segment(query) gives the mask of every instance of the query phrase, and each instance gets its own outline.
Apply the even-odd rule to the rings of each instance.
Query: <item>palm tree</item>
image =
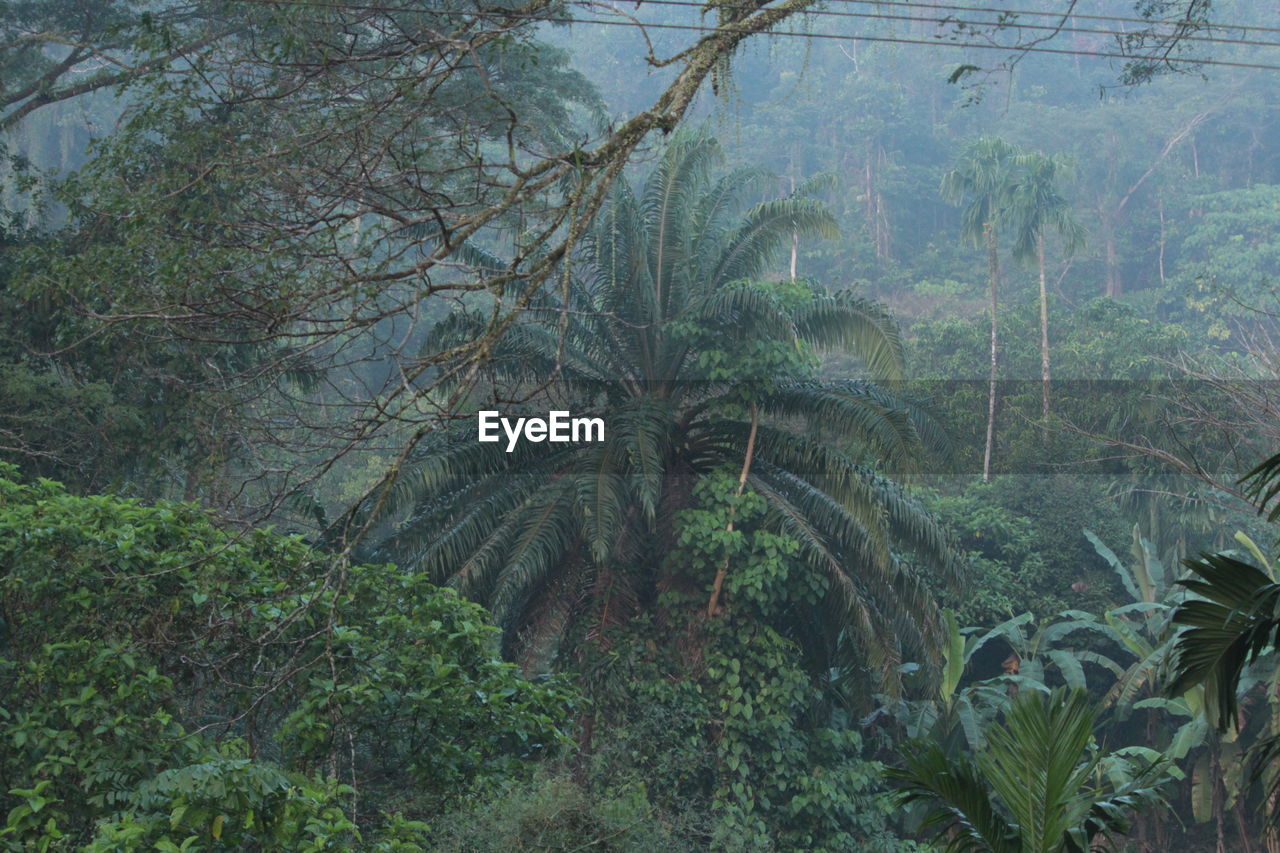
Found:
[[[1238,688],[1246,666],[1268,651],[1280,649],[1280,584],[1271,565],[1247,536],[1244,541],[1257,565],[1247,562],[1229,553],[1205,554],[1182,562],[1198,577],[1180,582],[1196,596],[1181,603],[1174,612],[1173,622],[1188,627],[1177,637],[1176,677],[1168,692],[1180,692],[1200,683],[1206,688],[1206,711],[1223,732],[1238,722]],[[1262,512],[1280,493],[1280,455],[1269,458],[1247,474],[1240,482],[1252,482],[1248,494],[1256,500]],[[1280,504],[1271,506],[1269,521],[1280,519]]]
[[[1047,429],[1050,412],[1050,353],[1048,331],[1048,307],[1046,281],[1045,246],[1045,231],[1055,231],[1062,237],[1064,252],[1070,255],[1083,245],[1085,235],[1083,227],[1073,218],[1069,202],[1058,191],[1058,182],[1072,178],[1071,163],[1067,158],[1031,152],[1015,158],[1020,173],[1008,190],[1006,215],[1014,224],[1015,240],[1011,251],[1015,259],[1027,260],[1034,256],[1037,260],[1039,276],[1040,338],[1042,378],[1042,417]]]
[[[1012,182],[1012,171],[1018,158],[1023,156],[1023,150],[997,137],[982,137],[968,145],[960,155],[957,165],[943,176],[939,190],[945,200],[964,207],[961,217],[961,236],[976,246],[985,245],[988,263],[990,310],[990,360],[988,413],[983,464],[983,482],[989,481],[993,447],[998,369],[998,298],[999,280],[998,227],[1005,218]]]
[[[1197,577],[1180,582],[1195,596],[1181,603],[1174,612],[1173,622],[1186,627],[1176,641],[1175,677],[1167,691],[1175,695],[1203,684],[1206,715],[1221,733],[1242,727],[1239,701],[1248,666],[1267,653],[1280,650],[1280,586],[1274,568],[1251,539],[1238,537],[1251,553],[1253,564],[1229,553],[1207,554],[1183,562]],[[1240,479],[1249,485],[1247,493],[1272,523],[1280,519],[1280,459],[1280,454],[1268,458]],[[1256,779],[1269,776],[1267,802],[1273,822],[1280,822],[1280,776],[1273,765],[1280,757],[1280,734],[1269,734],[1252,747]],[[1271,674],[1271,691],[1280,690],[1280,673]]]
[[[888,773],[900,787],[902,804],[923,804],[928,810],[924,825],[947,837],[939,843],[950,853],[1088,853],[1097,839],[1126,832],[1128,813],[1163,803],[1158,789],[1165,779],[1163,761],[1133,762],[1114,754],[1107,755],[1093,744],[1094,713],[1085,690],[1060,688],[1049,694],[1026,690],[1012,701],[1001,724],[993,725],[986,737],[986,745],[973,757],[948,755],[940,744],[913,742],[904,749],[904,767]]]
[[[547,407],[601,415],[606,423],[604,442],[573,445],[476,443],[474,420],[429,436],[401,473],[382,518],[403,517],[384,538],[376,553],[450,584],[489,606],[503,630],[507,650],[538,659],[554,653],[571,624],[595,633],[656,605],[659,592],[678,582],[661,565],[673,542],[674,513],[687,505],[697,479],[727,468],[768,503],[767,523],[799,542],[799,561],[829,590],[817,613],[796,611],[797,635],[820,625],[829,650],[848,634],[887,683],[894,680],[905,650],[921,651],[938,626],[935,606],[907,551],[954,578],[956,565],[941,527],[904,489],[879,471],[908,471],[921,449],[925,418],[891,392],[902,371],[902,346],[896,326],[881,307],[849,294],[815,295],[803,283],[755,281],[793,234],[831,233],[834,222],[823,205],[799,195],[757,204],[742,214],[741,198],[764,176],[752,169],[711,177],[721,153],[713,138],[681,134],[671,142],[638,197],[621,181],[587,238],[561,293],[510,293],[529,302],[527,312],[493,348],[490,371],[496,385]],[[865,375],[834,381],[817,380],[815,350],[835,347],[859,357]],[[458,314],[437,329],[435,346],[469,339],[484,319]],[[730,568],[726,563],[704,579],[710,618],[721,610],[716,585]]]

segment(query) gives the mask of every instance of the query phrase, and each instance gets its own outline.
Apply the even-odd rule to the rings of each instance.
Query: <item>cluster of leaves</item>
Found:
[[[1133,602],[1107,611],[1100,617],[1075,609],[1036,622],[1028,612],[988,630],[959,628],[952,613],[944,614],[950,639],[944,650],[945,667],[936,698],[887,704],[876,717],[896,718],[908,740],[902,748],[903,766],[889,773],[902,789],[902,803],[910,806],[908,823],[944,831],[946,849],[954,851],[1087,851],[1104,837],[1129,831],[1132,814],[1158,808],[1164,801],[1163,790],[1173,778],[1187,778],[1171,764],[1185,755],[1206,734],[1202,719],[1182,726],[1165,752],[1141,744],[1106,753],[1093,737],[1100,707],[1088,691],[1099,686],[1086,674],[1106,670],[1105,706],[1114,705],[1117,713],[1104,721],[1109,738],[1128,736],[1122,723],[1134,709],[1149,708],[1168,700],[1148,698],[1172,644],[1169,627],[1170,608],[1162,602],[1172,589],[1144,539],[1136,539],[1138,562],[1126,567],[1093,534],[1086,534],[1119,575]],[[960,686],[967,668],[979,669],[980,652],[992,647],[1009,655],[1002,664],[1006,674]]]
[[[100,488],[114,478],[129,475],[139,482],[163,467],[170,452],[179,446],[174,434],[191,425],[191,418],[177,416],[178,411],[192,412],[196,404],[189,398],[175,400],[165,387],[145,381],[145,367],[135,361],[132,372],[104,348],[84,347],[75,357],[43,355],[60,349],[86,330],[73,328],[61,306],[46,294],[24,299],[10,288],[16,257],[34,244],[17,222],[0,222],[0,350],[0,460],[22,465],[28,472],[57,478],[78,487]]]
[[[914,743],[905,748],[905,767],[890,774],[901,785],[903,803],[922,803],[930,808],[923,827],[939,831],[939,846],[952,853],[1089,853],[1104,839],[1127,830],[1131,813],[1161,805],[1166,766],[1162,761],[1140,761],[1137,766],[1122,755],[1099,749],[1094,739],[1095,714],[1086,691],[1078,688],[1042,693],[1030,690],[1011,702],[1000,723],[990,726],[986,746],[973,757],[949,755],[938,743]]]
[[[1193,198],[1188,203],[1199,215],[1188,228],[1181,247],[1183,255],[1178,278],[1183,288],[1188,309],[1207,315],[1209,322],[1208,333],[1215,338],[1227,338],[1231,331],[1225,320],[1258,311],[1273,312],[1277,304],[1276,279],[1280,272],[1280,185],[1263,184],[1243,189],[1230,190]]]
[[[944,646],[943,676],[935,695],[909,700],[886,698],[867,722],[891,734],[887,747],[906,737],[907,773],[897,778],[914,791],[908,825],[923,819],[931,808],[990,772],[991,731],[1000,730],[1020,695],[1048,696],[1055,687],[1088,692],[1101,742],[1134,744],[1118,749],[1101,765],[1115,786],[1154,783],[1153,769],[1164,764],[1168,778],[1159,785],[1172,806],[1191,817],[1182,831],[1185,843],[1215,822],[1220,844],[1225,837],[1224,816],[1234,810],[1238,832],[1245,836],[1255,831],[1252,807],[1265,802],[1266,792],[1253,785],[1248,769],[1250,753],[1264,756],[1276,738],[1277,718],[1270,700],[1280,675],[1271,658],[1249,659],[1245,637],[1262,624],[1243,602],[1258,590],[1274,590],[1269,563],[1247,535],[1235,537],[1244,550],[1188,562],[1200,578],[1182,582],[1200,597],[1189,599],[1135,525],[1130,559],[1124,560],[1089,530],[1083,534],[1117,578],[1122,592],[1101,613],[1075,609],[1037,620],[1028,612],[990,628],[960,629],[952,613],[943,614],[949,640]],[[994,815],[1009,818],[1011,802],[998,802],[985,818],[981,797],[951,804],[978,823]],[[1025,816],[1013,818],[1015,825],[978,840],[967,831],[953,837],[982,850],[1001,849],[1000,834],[1021,832]],[[1019,746],[1028,756],[1037,754],[1038,738]],[[1003,676],[987,677],[1006,653]],[[1143,822],[1141,843],[1150,842],[1151,822]],[[1155,800],[1134,800],[1124,808],[1145,808]],[[1262,776],[1270,782],[1275,770],[1263,766]],[[1193,626],[1180,635],[1178,622]]]
[[[965,595],[958,596],[939,585],[937,590],[940,600],[955,611],[962,625],[989,625],[1025,610],[1046,618],[1068,609],[1096,611],[1104,610],[1120,591],[1105,561],[1092,548],[1080,525],[1096,529],[1105,541],[1121,541],[1125,530],[1108,508],[1103,481],[1078,479],[1067,475],[1019,476],[1007,475],[985,484],[972,482],[956,494],[935,494],[928,499],[929,508],[950,527],[969,564]]]
[[[998,473],[1050,472],[1062,459],[1089,465],[1089,473],[1131,475],[1137,464],[1123,464],[1092,435],[1131,441],[1163,422],[1159,418],[1171,400],[1190,394],[1205,402],[1205,385],[1178,387],[1174,363],[1192,344],[1191,332],[1181,324],[1151,320],[1131,305],[1101,297],[1076,307],[1057,309],[1052,343],[1054,370],[1052,431],[1046,435],[1041,423],[1040,363],[1034,340],[1028,334],[1008,335],[1002,343],[997,399],[999,421],[994,469]],[[953,437],[958,452],[951,467],[960,474],[977,471],[985,415],[986,385],[978,380],[984,360],[989,360],[989,340],[972,318],[952,314],[915,323],[906,344],[922,393],[933,397],[938,418]],[[1034,304],[1024,300],[1001,308],[1003,323],[1022,330],[1036,323]],[[1214,447],[1205,437],[1183,430],[1179,437],[1198,447]]]
[[[559,752],[573,698],[560,682],[533,684],[496,659],[494,632],[483,609],[390,566],[350,566],[317,553],[298,540],[259,529],[231,536],[188,503],[147,506],[111,497],[74,498],[50,480],[27,485],[0,478],[0,717],[5,735],[0,740],[0,804],[8,816],[0,841],[16,849],[96,844],[98,849],[196,849],[208,843],[254,844],[271,849],[353,849],[420,837],[422,827],[389,814],[423,815],[491,776],[517,776],[530,760]]]
[[[687,823],[711,849],[726,851],[781,851],[894,850],[899,845],[887,828],[889,801],[876,792],[879,766],[862,758],[862,741],[840,709],[831,707],[840,673],[829,670],[814,673],[797,638],[800,632],[818,630],[794,615],[814,606],[827,591],[801,568],[796,542],[761,525],[767,503],[749,490],[738,496],[736,478],[726,469],[696,486],[693,507],[679,512],[677,544],[667,561],[679,581],[662,599],[661,620],[675,641],[661,648],[650,640],[655,626],[636,623],[608,635],[608,646],[593,650],[584,661],[586,684],[595,701],[592,729],[597,732],[592,767],[610,779],[633,778],[643,782],[656,807],[685,813]],[[710,621],[701,615],[713,574],[728,557],[724,613]],[[731,507],[736,507],[733,529],[725,529]]]

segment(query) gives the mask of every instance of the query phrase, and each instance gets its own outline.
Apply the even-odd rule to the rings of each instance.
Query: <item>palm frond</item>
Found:
[[[894,398],[874,383],[855,381],[837,382],[791,381],[760,397],[759,404],[762,411],[772,416],[786,418],[803,418],[847,446],[854,445],[871,450],[884,464],[899,469],[907,467],[919,457],[921,443],[906,409]]]
[[[1280,492],[1280,454],[1276,454],[1260,463],[1240,478],[1240,483],[1247,484],[1246,496],[1257,504],[1260,513],[1266,512],[1268,521],[1273,523],[1280,519],[1280,501],[1272,503]],[[1268,504],[1272,504],[1269,510]]]
[[[905,365],[904,347],[898,325],[882,305],[850,294],[818,296],[797,309],[793,317],[798,336],[803,340],[821,349],[842,351],[856,356],[865,366],[871,380],[893,382],[902,379]]]
[[[759,277],[780,248],[790,240],[793,234],[804,236],[816,235],[831,238],[839,235],[835,217],[826,206],[816,200],[801,198],[784,198],[760,203],[749,211],[743,223],[727,241],[708,279],[710,286],[715,287],[734,281]]]
[[[1017,832],[1006,817],[997,810],[988,795],[986,782],[976,765],[966,758],[952,759],[936,743],[918,743],[904,749],[904,767],[889,769],[886,774],[900,789],[900,801],[903,805],[924,804],[930,809],[923,826],[924,830],[936,830],[935,844],[948,853],[1023,853]]]
[[[667,149],[646,182],[642,211],[648,247],[648,263],[654,283],[655,302],[659,317],[666,317],[672,282],[679,270],[688,268],[692,260],[688,238],[694,197],[703,189],[711,167],[722,159],[722,153],[717,142],[707,134],[696,132],[678,132],[668,144]]]
[[[1178,605],[1173,616],[1174,624],[1188,626],[1177,639],[1177,676],[1169,688],[1170,694],[1179,695],[1199,683],[1206,688],[1206,712],[1221,731],[1234,726],[1237,720],[1237,687],[1245,666],[1265,651],[1280,646],[1280,587],[1263,570],[1224,554],[1205,555],[1183,562],[1198,578],[1179,582],[1197,596]]]

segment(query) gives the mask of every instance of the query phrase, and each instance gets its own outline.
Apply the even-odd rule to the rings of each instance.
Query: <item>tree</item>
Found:
[[[1174,622],[1188,627],[1178,636],[1176,676],[1169,692],[1181,692],[1196,684],[1205,684],[1206,706],[1211,720],[1223,731],[1237,723],[1237,689],[1245,666],[1269,650],[1280,648],[1280,588],[1267,561],[1255,550],[1256,566],[1228,553],[1207,554],[1183,562],[1198,577],[1181,582],[1197,596],[1180,604],[1174,614]],[[1269,458],[1249,472],[1240,482],[1250,482],[1249,493],[1264,512],[1280,492],[1280,455]],[[1272,504],[1268,519],[1273,522],[1280,518],[1280,504]]]
[[[964,206],[961,218],[961,236],[976,246],[985,245],[988,265],[990,325],[990,355],[988,411],[983,462],[983,481],[989,481],[994,437],[998,372],[998,295],[999,279],[998,228],[1006,217],[1012,185],[1012,170],[1023,151],[997,137],[982,137],[968,145],[961,154],[956,166],[943,176],[940,189],[942,196],[951,203]]]
[[[719,146],[706,136],[682,135],[671,143],[638,197],[622,182],[566,277],[562,295],[542,294],[493,350],[494,399],[524,399],[601,415],[606,425],[604,442],[577,445],[477,444],[474,412],[484,401],[468,401],[457,428],[432,434],[399,473],[395,490],[374,517],[387,524],[407,512],[374,552],[454,586],[492,607],[511,648],[552,650],[568,627],[583,616],[593,634],[646,609],[677,580],[663,566],[673,539],[672,518],[689,500],[695,483],[713,473],[732,468],[740,501],[748,490],[767,501],[767,525],[798,540],[798,563],[825,588],[823,634],[848,631],[885,680],[894,681],[904,648],[920,649],[937,625],[933,605],[919,575],[896,556],[895,546],[916,551],[949,576],[955,569],[943,530],[904,489],[879,472],[910,470],[928,422],[886,385],[902,374],[899,331],[881,307],[847,294],[815,296],[804,282],[762,283],[754,280],[795,232],[831,232],[830,216],[818,202],[798,196],[762,202],[741,215],[739,201],[760,173],[738,170],[712,181]],[[866,378],[815,380],[812,348],[840,348],[860,357]],[[492,307],[482,305],[473,319],[457,314],[438,329],[435,347],[470,338]],[[727,557],[696,580],[697,585],[722,583],[730,567]],[[705,608],[712,618],[723,611],[717,589]],[[378,509],[376,496],[349,521]],[[734,537],[732,512],[720,536]]]
[[[1260,184],[1250,187],[1194,197],[1188,201],[1199,213],[1181,245],[1181,257],[1177,277],[1183,287],[1187,304],[1210,320],[1209,334],[1218,339],[1228,338],[1232,331],[1227,325],[1228,316],[1246,320],[1251,317],[1265,321],[1271,317],[1278,304],[1276,282],[1280,272],[1280,186]]]
[[[1040,341],[1042,381],[1042,417],[1047,429],[1050,412],[1050,356],[1045,256],[1045,232],[1053,230],[1063,238],[1064,250],[1069,256],[1084,243],[1084,230],[1072,216],[1069,202],[1058,192],[1057,183],[1071,178],[1071,165],[1065,158],[1032,152],[1016,158],[1020,173],[1008,192],[1007,215],[1013,223],[1015,238],[1011,254],[1017,259],[1025,260],[1035,255],[1039,276]]]
[[[1177,639],[1174,679],[1167,691],[1175,695],[1203,684],[1206,717],[1220,733],[1243,728],[1239,698],[1248,668],[1264,655],[1280,649],[1280,586],[1270,563],[1250,539],[1238,537],[1250,553],[1253,563],[1226,551],[1183,561],[1196,577],[1181,582],[1195,597],[1182,602],[1173,613],[1173,623],[1186,627]],[[1280,518],[1280,506],[1272,502],[1280,492],[1280,454],[1263,461],[1242,478],[1248,494],[1272,523]],[[1268,804],[1273,822],[1280,819],[1280,774],[1271,766],[1280,755],[1280,736],[1273,725],[1268,734],[1251,748],[1256,778],[1268,779]],[[1271,675],[1273,691],[1278,676]]]
[[[530,683],[497,658],[493,631],[482,608],[391,566],[352,565],[265,529],[229,534],[191,503],[147,506],[110,496],[75,497],[50,480],[24,485],[11,480],[13,466],[0,466],[0,711],[6,735],[0,743],[0,847],[30,849],[100,843],[102,849],[165,848],[165,838],[188,847],[209,837],[238,849],[364,849],[359,833],[395,826],[390,812],[430,813],[489,777],[511,776],[568,744],[565,723],[575,699],[561,681]]]
[[[1098,839],[1126,832],[1128,814],[1163,803],[1159,791],[1165,767],[1164,762],[1128,758],[1100,750],[1093,742],[1094,713],[1083,689],[1058,689],[1048,694],[1030,690],[1019,695],[986,737],[987,746],[974,757],[950,757],[939,744],[915,742],[904,750],[904,768],[889,771],[902,790],[902,803],[924,803],[931,809],[924,825],[946,836],[945,849],[954,853],[986,851],[993,853],[1088,853]]]

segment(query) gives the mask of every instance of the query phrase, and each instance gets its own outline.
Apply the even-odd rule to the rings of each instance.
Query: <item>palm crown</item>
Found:
[[[671,547],[674,513],[686,505],[696,479],[727,466],[744,466],[745,485],[767,500],[767,523],[797,540],[804,568],[820,575],[827,593],[816,621],[829,649],[850,636],[878,670],[895,674],[905,649],[917,649],[936,624],[934,605],[921,578],[899,554],[911,550],[948,572],[955,568],[941,528],[912,498],[873,466],[903,471],[917,457],[926,420],[889,391],[902,371],[902,347],[895,324],[881,307],[847,294],[815,295],[803,283],[762,284],[755,281],[791,234],[831,233],[834,223],[822,204],[799,195],[758,204],[743,213],[741,199],[762,175],[745,169],[712,179],[720,149],[708,136],[684,135],[673,139],[639,196],[620,182],[580,252],[562,293],[536,295],[524,316],[497,344],[489,367],[496,387],[540,390],[534,399],[545,406],[601,415],[606,425],[604,442],[574,445],[476,443],[474,420],[431,436],[405,468],[386,507],[407,517],[384,538],[380,553],[451,584],[491,607],[510,649],[552,650],[567,626],[583,615],[597,624],[620,621],[653,603],[663,585],[662,556]],[[817,380],[815,350],[835,347],[858,356],[866,375],[837,381]],[[436,329],[437,346],[468,338],[481,320],[458,314]]]

